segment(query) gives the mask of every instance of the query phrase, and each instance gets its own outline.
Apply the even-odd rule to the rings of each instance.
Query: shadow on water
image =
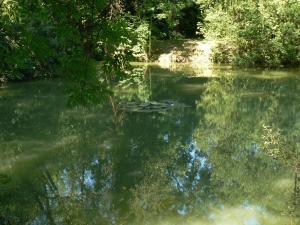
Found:
[[[61,83],[56,81],[42,81],[10,85],[0,89],[0,224],[173,224],[203,225],[208,224],[278,225],[299,223],[300,199],[299,179],[300,115],[300,79],[293,72],[285,71],[280,79],[264,78],[268,72],[258,79],[232,70],[232,76],[220,77],[221,69],[216,77],[192,77],[188,72],[172,71],[155,67],[137,67],[128,81],[124,80],[115,89],[116,94],[108,104],[86,108],[81,106],[69,108]],[[130,103],[139,106],[146,102],[154,103],[148,107],[159,106],[166,100],[183,104],[190,107],[172,107],[162,110],[126,111],[119,105]],[[226,75],[230,74],[230,70],[226,69]]]

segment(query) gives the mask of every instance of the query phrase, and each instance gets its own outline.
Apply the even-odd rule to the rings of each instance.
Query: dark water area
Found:
[[[0,224],[50,224],[158,225],[295,225],[300,223],[300,69],[274,71],[236,71],[230,69],[211,71],[208,76],[196,76],[189,70],[172,71],[155,67],[137,67],[131,79],[123,82],[117,88],[112,104],[89,107],[69,107],[63,81],[56,80],[0,85]],[[119,103],[132,103],[137,107],[146,102],[158,105],[165,101],[173,102],[171,107],[160,110],[127,111],[118,107]]]

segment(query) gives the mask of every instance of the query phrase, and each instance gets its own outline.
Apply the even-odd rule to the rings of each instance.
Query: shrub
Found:
[[[277,0],[264,1],[260,0],[248,0],[226,7],[218,5],[208,10],[204,25],[201,31],[207,39],[213,39],[223,44],[216,44],[216,48],[213,52],[213,60],[220,63],[227,62],[240,66],[253,66],[274,67],[284,65],[296,65],[300,63],[299,42],[300,44],[300,32],[299,28],[300,20],[300,2],[296,0],[281,1]]]

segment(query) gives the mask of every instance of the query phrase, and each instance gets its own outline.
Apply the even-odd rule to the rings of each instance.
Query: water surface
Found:
[[[88,107],[68,107],[68,102],[62,81],[56,80],[8,84],[0,86],[0,224],[60,224],[173,225],[274,225],[299,224],[300,208],[300,174],[297,168],[300,145],[300,73],[297,69],[274,71],[217,69],[209,72],[198,71],[139,67],[135,69],[133,78],[116,88],[116,94],[107,105]],[[123,111],[118,108],[118,102],[160,102],[166,100],[182,103],[186,106],[147,112],[133,112]]]

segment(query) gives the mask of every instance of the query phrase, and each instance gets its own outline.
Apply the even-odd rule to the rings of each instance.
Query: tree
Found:
[[[213,53],[213,58],[215,62],[224,63],[231,63],[238,66],[248,66],[277,67],[285,65],[299,65],[299,51],[298,44],[300,40],[298,20],[300,9],[299,1],[295,0],[283,1],[279,2],[275,0],[270,1],[250,0],[244,1],[204,1],[208,6],[207,15],[203,25],[201,27],[201,31],[206,38],[215,40],[217,43]]]

